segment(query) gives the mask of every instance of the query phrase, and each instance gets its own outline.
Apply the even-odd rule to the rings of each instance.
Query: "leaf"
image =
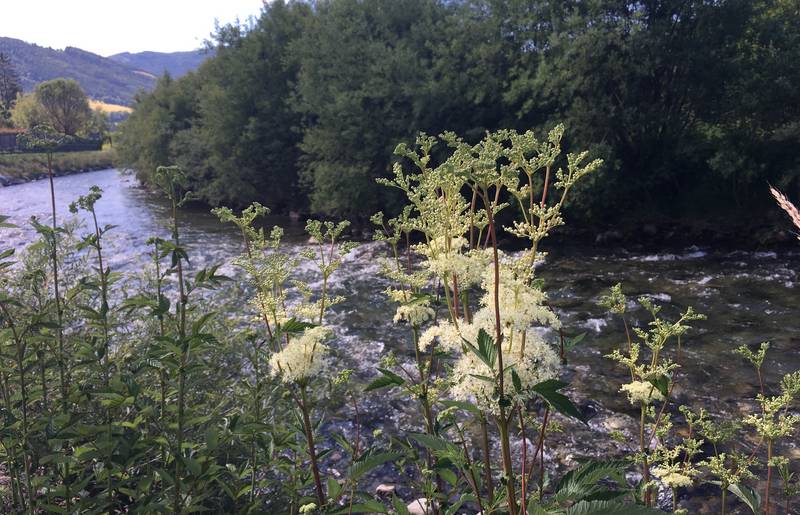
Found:
[[[634,504],[624,504],[616,502],[606,501],[581,501],[565,511],[563,515],[654,515],[659,514],[663,515],[662,511]]]
[[[737,483],[729,485],[728,490],[731,492],[750,508],[754,514],[759,514],[761,511],[761,499],[760,494],[748,486],[740,483]]]
[[[341,495],[342,491],[342,485],[338,481],[333,478],[328,478],[326,484],[327,482],[327,496],[336,503]]]
[[[476,346],[467,340],[462,338],[464,344],[493,371],[496,359],[496,349],[493,340],[484,329],[480,329],[477,340],[478,346]]]
[[[474,414],[480,414],[480,410],[477,406],[470,402],[464,401],[443,400],[439,403],[448,408],[456,408],[461,409]]]
[[[570,338],[565,339],[565,350],[570,350],[579,344],[585,337],[587,333],[585,332]]]
[[[355,481],[370,471],[387,462],[396,460],[402,456],[400,453],[394,452],[384,452],[382,453],[368,453],[361,456],[357,461],[353,462],[349,469],[349,478],[351,481]]]
[[[522,390],[522,385],[521,380],[515,369],[511,369],[512,382],[516,392],[521,394]]]
[[[546,401],[558,412],[562,414],[576,419],[582,422],[586,423],[586,419],[572,402],[564,395],[557,391],[567,385],[566,383],[553,379],[536,384],[532,389]]]
[[[358,504],[354,504],[352,508],[346,507],[332,513],[336,514],[359,513],[374,513],[387,514],[387,509],[383,504],[374,500],[368,500]]]
[[[575,469],[569,471],[560,480],[556,488],[555,498],[558,502],[571,501],[575,502],[583,500],[599,500],[605,496],[605,499],[625,493],[625,489],[621,490],[611,490],[607,487],[597,484],[602,480],[611,479],[621,486],[626,487],[625,472],[630,463],[625,460],[610,460],[606,461],[590,461],[583,463]]]
[[[455,515],[458,511],[463,505],[464,503],[476,500],[472,494],[462,494],[460,498],[454,503],[449,507],[445,513],[445,515]]]
[[[199,462],[193,458],[186,456],[181,458],[187,470],[194,476],[199,476],[201,472],[201,468]]]
[[[392,505],[397,513],[397,515],[409,515],[409,511],[407,507],[401,499],[393,495],[392,500]]]
[[[6,222],[6,220],[10,219],[10,217],[5,215],[0,215],[0,228],[16,228],[17,226],[11,223]]]
[[[666,375],[662,375],[657,378],[649,380],[649,381],[661,394],[666,399],[669,395],[669,391],[670,377]]]
[[[302,333],[305,329],[314,327],[314,324],[309,323],[300,321],[293,317],[278,326],[278,332],[292,335]]]
[[[219,443],[218,432],[217,428],[210,426],[206,431],[206,439],[205,437],[207,447],[210,451],[214,451],[218,447]]]
[[[408,436],[416,441],[421,445],[426,448],[438,451],[446,451],[451,449],[452,444],[444,439],[434,436],[422,433],[412,433]]]
[[[405,379],[387,369],[379,368],[377,369],[384,375],[376,379],[365,387],[365,391],[370,391],[382,388],[389,387],[401,386],[405,384]]]
[[[205,314],[192,323],[191,332],[194,335],[200,334],[202,330],[205,325],[210,319],[216,315],[216,312],[212,311]]]
[[[437,474],[454,487],[456,487],[458,482],[458,478],[456,474],[452,470],[448,469],[438,469]]]

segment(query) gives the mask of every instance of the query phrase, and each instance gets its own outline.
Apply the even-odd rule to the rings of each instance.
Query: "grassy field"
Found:
[[[12,184],[46,176],[47,172],[47,156],[43,153],[24,153],[20,154],[0,154],[0,184]],[[113,149],[107,148],[97,151],[67,152],[53,154],[53,170],[56,175],[64,175],[84,171],[104,169],[112,167]]]
[[[132,113],[132,108],[122,105],[105,103],[105,102],[97,100],[89,100],[90,107],[94,110],[99,110],[105,114],[120,113]]]

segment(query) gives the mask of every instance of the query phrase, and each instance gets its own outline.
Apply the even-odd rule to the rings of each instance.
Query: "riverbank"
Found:
[[[47,153],[20,153],[18,154],[0,154],[0,186],[6,186],[24,183],[29,181],[43,178],[47,176]],[[113,167],[113,149],[105,149],[97,151],[63,152],[53,154],[53,171],[56,176],[68,175],[90,171],[106,169]]]

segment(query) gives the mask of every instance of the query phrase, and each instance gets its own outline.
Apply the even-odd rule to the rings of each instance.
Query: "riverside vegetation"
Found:
[[[47,153],[17,153],[15,154],[0,154],[0,185],[4,180],[10,183],[22,182],[33,179],[45,177],[48,173],[37,170],[47,170]],[[58,175],[80,171],[105,169],[113,167],[113,149],[107,148],[102,150],[92,151],[64,152],[52,152],[52,171]]]
[[[561,212],[574,188],[602,164],[562,150],[563,126],[557,126],[542,138],[509,130],[489,133],[475,146],[448,132],[437,138],[421,135],[413,147],[401,144],[392,177],[380,182],[399,191],[407,203],[397,218],[375,214],[376,238],[386,243],[388,257],[382,270],[394,285],[384,293],[398,305],[385,322],[406,325],[412,363],[388,353],[376,364],[376,378],[363,388],[332,359],[334,332],[327,323],[331,308],[342,301],[327,286],[356,244],[342,240],[347,222],[309,221],[306,228],[314,244],[297,257],[283,249],[279,227],[267,232],[257,224],[268,209],[256,203],[238,213],[223,207],[214,211],[223,223],[233,223],[242,237],[242,254],[233,260],[239,274],[223,276],[219,265],[194,270],[181,233],[181,208],[191,197],[181,168],[159,166],[152,178],[171,204],[170,237],[149,240],[150,267],[140,273],[121,274],[110,267],[105,243],[112,228],[98,219],[94,206],[103,201],[100,188],[92,188],[70,206],[89,215],[87,228],[58,223],[51,180],[52,223],[30,220],[41,237],[20,253],[0,249],[0,466],[9,479],[0,486],[4,510],[16,513],[360,513],[638,515],[665,509],[685,513],[680,494],[695,485],[708,484],[721,499],[720,513],[727,513],[734,501],[755,513],[791,513],[800,485],[784,452],[799,423],[800,372],[789,373],[777,384],[764,384],[760,370],[769,361],[768,344],[741,348],[728,358],[752,362],[760,387],[752,396],[754,410],[740,420],[719,419],[675,394],[676,385],[692,385],[681,373],[682,348],[692,323],[703,317],[689,308],[675,320],[664,319],[652,300],[638,299],[653,318],[646,326],[628,326],[629,303],[620,284],[600,301],[625,321],[621,346],[608,360],[628,369],[631,377],[618,390],[640,412],[639,427],[626,455],[581,463],[556,481],[546,475],[544,465],[548,436],[569,418],[584,424],[586,415],[565,396],[560,370],[581,336],[571,336],[549,305],[538,267],[547,266],[539,244],[564,221]],[[394,388],[418,406],[420,424],[395,435],[362,432],[360,402]],[[393,467],[414,498],[378,497],[364,490],[371,473]],[[323,421],[335,398],[352,406],[355,417],[347,429],[324,431]],[[232,305],[208,293],[237,281],[250,301]],[[514,235],[525,249],[512,253],[499,249],[498,232]],[[319,279],[312,284],[295,280],[293,270],[311,265]],[[328,473],[322,464],[336,453],[341,474]],[[777,196],[797,224],[800,217],[788,198]],[[742,441],[760,441],[755,452],[743,451]]]

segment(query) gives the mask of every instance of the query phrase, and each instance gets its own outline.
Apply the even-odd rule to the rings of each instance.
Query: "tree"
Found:
[[[160,78],[152,92],[138,94],[134,104],[134,110],[129,117],[122,125],[122,129],[115,143],[118,166],[135,171],[139,179],[150,182],[158,166],[176,162],[172,148],[178,134],[192,129],[198,116],[196,99],[197,89],[195,75],[191,73],[179,80],[174,80],[167,74]],[[192,173],[198,173],[198,169],[193,169]],[[182,147],[187,153],[188,147]]]
[[[0,126],[8,125],[10,122],[11,112],[18,95],[22,91],[20,85],[19,77],[13,64],[9,56],[0,51]]]
[[[14,126],[19,128],[30,129],[36,126],[49,124],[46,114],[37,100],[34,94],[23,94],[19,93],[11,111],[11,121]]]
[[[75,136],[91,119],[91,109],[89,105],[88,98],[76,80],[59,78],[44,82],[37,85],[34,92],[36,99],[46,116],[48,123],[57,131],[69,136]]]
[[[319,3],[311,25],[293,45],[293,58],[299,61],[296,108],[306,116],[307,123],[301,147],[304,153],[300,175],[309,188],[312,211],[331,215],[357,217],[384,207],[392,199],[375,182],[376,178],[389,176],[394,148],[400,141],[412,141],[416,131],[427,129],[420,120],[429,116],[423,99],[428,82],[429,52],[425,47],[435,19],[441,14],[432,0],[367,1],[343,0]]]
[[[109,116],[99,109],[93,109],[90,117],[81,129],[80,136],[96,140],[107,140],[110,129]]]

